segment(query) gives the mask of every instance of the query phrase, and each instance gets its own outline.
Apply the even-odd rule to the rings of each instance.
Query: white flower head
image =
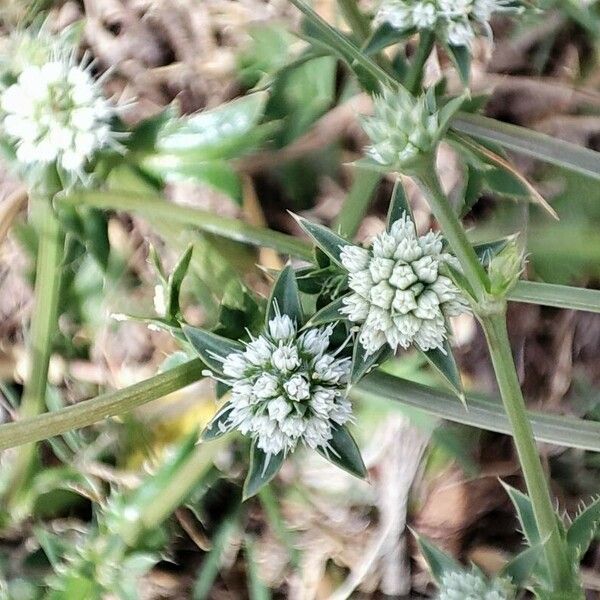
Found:
[[[0,90],[0,132],[14,145],[18,162],[25,168],[55,164],[64,172],[77,178],[83,179],[86,165],[97,151],[107,146],[118,147],[117,136],[111,129],[111,122],[117,110],[104,97],[101,84],[93,78],[89,67],[75,62],[72,53],[55,51],[42,65],[30,64],[23,67],[13,84]]]
[[[245,350],[231,353],[222,359],[225,383],[232,388],[231,401],[232,409],[223,425],[227,431],[236,429],[254,439],[258,447],[268,455],[292,452],[300,441],[310,448],[327,448],[332,435],[332,427],[346,423],[351,417],[351,406],[345,395],[350,373],[351,359],[338,357],[336,353],[328,353],[333,327],[313,328],[299,334],[295,322],[287,316],[277,314],[268,324],[266,331],[246,345]]]
[[[442,347],[448,336],[446,319],[468,311],[467,302],[452,280],[440,272],[447,263],[456,268],[456,259],[448,253],[442,252],[443,246],[439,235],[429,231],[425,236],[418,237],[410,217],[405,212],[400,219],[391,225],[389,233],[383,232],[376,237],[369,252],[369,266],[357,272],[349,270],[349,286],[353,293],[344,298],[342,311],[351,321],[361,325],[359,340],[369,355],[374,353],[387,343],[394,351],[399,347],[406,348],[414,343],[424,351]]]
[[[427,30],[435,30],[442,40],[454,46],[463,46],[470,47],[473,41],[478,35],[483,34],[491,38],[490,18],[496,13],[503,12],[519,13],[522,9],[507,0],[382,0],[376,16],[376,23],[386,22],[399,31],[404,31],[414,28],[420,31]]]
[[[440,584],[437,600],[455,600],[459,599],[480,600],[514,600],[515,596],[515,591],[514,587],[508,579],[502,578],[498,578],[492,581],[488,581],[483,575],[478,572],[449,571],[443,574]]]

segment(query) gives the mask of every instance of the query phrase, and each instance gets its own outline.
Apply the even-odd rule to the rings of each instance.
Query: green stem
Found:
[[[106,209],[129,211],[143,215],[151,214],[153,219],[162,219],[188,227],[193,226],[209,233],[251,245],[274,248],[280,252],[308,260],[312,259],[312,248],[301,240],[282,233],[247,224],[239,220],[219,216],[210,212],[174,204],[165,200],[163,196],[156,194],[106,190],[108,191],[82,191],[72,193],[60,199],[61,203],[70,206],[83,205]]]
[[[72,430],[90,425],[105,418],[127,412],[139,406],[185,387],[201,378],[204,365],[200,359],[194,359],[182,365],[121,390],[105,394],[50,413],[40,414],[29,418],[0,426],[0,450],[46,439]]]
[[[52,190],[42,194],[31,193],[31,203],[32,219],[38,228],[38,245],[33,308],[31,322],[29,360],[29,371],[21,403],[20,414],[22,418],[27,419],[46,411],[46,392],[49,364],[52,351],[52,342],[57,327],[61,274],[61,265],[64,247],[64,239],[61,226],[51,204],[53,195]],[[10,481],[9,502],[14,503],[28,479],[37,459],[36,447],[32,444],[25,447],[16,456]]]
[[[343,16],[346,21],[355,35],[359,43],[362,44],[367,40],[370,34],[370,26],[369,19],[362,13],[357,5],[356,0],[337,0],[338,5]]]
[[[0,425],[0,451],[9,448],[63,434],[71,430],[87,426],[108,417],[125,413],[146,403],[178,390],[198,380],[204,367],[200,359],[195,359],[173,369],[121,390],[105,394],[53,412],[8,424]],[[483,429],[512,435],[510,424],[498,399],[467,395],[467,410],[455,394],[396,377],[380,371],[374,371],[352,389],[352,396],[371,402],[397,402],[445,419]],[[600,452],[600,425],[593,421],[529,411],[527,415],[532,424],[537,439],[544,442],[593,451]]]
[[[540,459],[515,368],[506,327],[506,317],[504,313],[481,318],[503,403],[513,431],[513,436],[541,539],[545,540],[544,552],[554,592],[573,592],[572,575],[567,555],[558,525],[542,464]]]
[[[381,178],[380,174],[374,171],[357,167],[355,170],[355,177],[349,192],[334,223],[334,229],[342,235],[350,238],[354,236],[369,206],[371,198]]]
[[[436,172],[435,165],[427,164],[418,168],[411,174],[427,200],[433,213],[441,228],[443,233],[453,252],[460,262],[466,279],[471,288],[476,300],[483,301],[487,299],[487,286],[488,278],[453,209],[441,188]]]
[[[427,30],[420,33],[420,38],[418,46],[405,80],[404,85],[409,92],[414,95],[418,94],[422,85],[424,65],[431,53],[435,42],[435,35],[433,31]]]

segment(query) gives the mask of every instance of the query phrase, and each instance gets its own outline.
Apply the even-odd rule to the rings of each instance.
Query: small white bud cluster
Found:
[[[424,97],[416,99],[402,88],[395,90],[385,89],[381,95],[375,98],[373,116],[363,118],[362,126],[372,142],[366,150],[366,155],[382,166],[397,168],[409,166],[417,159],[431,151],[440,135],[438,113],[430,111]]]
[[[515,597],[514,588],[507,579],[497,579],[490,582],[485,579],[481,574],[474,572],[465,572],[456,571],[452,572],[448,572],[443,575],[437,600],[513,600]]]
[[[451,45],[471,47],[474,39],[482,32],[491,39],[491,30],[489,22],[493,14],[499,12],[515,12],[519,11],[507,0],[383,0],[376,16],[376,21],[380,23],[386,22],[399,31],[409,30],[413,28],[420,30],[435,30],[446,41]]]
[[[115,136],[110,127],[110,122],[116,111],[103,96],[101,85],[94,80],[88,69],[73,63],[69,57],[59,57],[40,66],[31,65],[24,68],[14,83],[0,92],[0,129],[16,147],[16,155],[19,162],[25,166],[46,165],[56,162],[65,172],[82,176],[84,166],[96,151],[108,145],[116,145]]]
[[[232,387],[231,398],[232,410],[223,426],[225,431],[236,429],[256,440],[258,447],[268,455],[292,452],[300,441],[312,449],[321,448],[327,450],[333,427],[346,423],[351,417],[351,405],[346,395],[351,363],[350,358],[339,358],[328,350],[333,327],[309,329],[299,334],[293,321],[286,315],[277,315],[269,322],[267,331],[247,344],[244,351],[232,353],[223,359],[223,371],[226,377],[225,382]]]
[[[349,273],[349,286],[353,293],[344,299],[344,307],[340,310],[352,321],[361,324],[359,340],[369,355],[374,353],[387,343],[395,352],[398,346],[405,348],[414,343],[423,351],[442,347],[447,335],[446,318],[468,311],[467,302],[450,278],[440,273],[440,268],[447,263],[459,269],[458,261],[451,255],[442,251],[443,247],[440,235],[431,231],[422,237],[417,236],[414,224],[405,212],[402,217],[391,225],[390,232],[384,232],[376,236],[370,250],[354,246],[344,246],[340,256],[342,264]]]

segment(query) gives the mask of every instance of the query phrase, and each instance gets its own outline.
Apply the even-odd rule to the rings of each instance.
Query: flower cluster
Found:
[[[81,176],[85,165],[97,150],[108,145],[115,145],[115,134],[111,131],[110,122],[116,111],[103,96],[100,84],[93,79],[89,70],[67,58],[59,57],[40,66],[31,65],[24,68],[14,83],[0,93],[0,103],[1,131],[15,144],[17,160],[26,167],[56,163],[67,172]]]
[[[476,572],[466,572],[455,571],[448,572],[443,575],[437,600],[511,600],[515,598],[514,588],[507,579],[497,579],[491,582],[487,581],[482,575]]]
[[[346,423],[351,418],[351,405],[345,394],[351,366],[350,358],[338,358],[339,350],[331,354],[328,350],[333,327],[315,328],[300,333],[288,315],[278,315],[268,322],[268,331],[250,341],[243,352],[233,352],[222,359],[225,382],[232,387],[231,402],[232,409],[224,426],[226,431],[236,429],[256,440],[257,446],[268,455],[292,452],[300,440],[309,447],[327,450],[333,427]]]
[[[344,299],[344,306],[341,310],[351,321],[362,324],[358,339],[368,354],[374,353],[386,343],[394,350],[399,346],[405,348],[414,343],[424,351],[442,347],[447,335],[446,318],[467,312],[467,303],[450,278],[441,274],[440,269],[446,264],[459,268],[457,260],[451,255],[444,252],[441,236],[431,231],[422,237],[417,236],[414,224],[405,212],[402,217],[391,225],[390,231],[379,234],[374,240],[370,250],[353,245],[343,246],[340,257],[342,264],[349,273],[349,287],[354,292]]]
[[[417,99],[401,88],[396,90],[385,89],[381,95],[375,98],[373,116],[363,118],[363,128],[371,140],[371,144],[366,150],[367,156],[384,167],[397,168],[410,166],[415,160],[431,151],[440,136],[438,113],[430,110],[424,96]]]
[[[491,29],[488,21],[495,12],[514,12],[518,10],[510,0],[383,0],[377,13],[376,20],[381,23],[386,22],[396,29],[402,31],[413,29],[422,30],[436,30],[443,40],[453,46],[463,46],[470,47],[478,34],[483,33],[491,38]]]
[[[30,66],[24,69],[15,83],[3,91],[0,97],[0,106],[2,113],[2,130],[16,145],[17,160],[26,166],[51,164],[56,161],[65,171],[81,175],[85,164],[97,150],[114,142],[114,135],[111,131],[110,123],[115,111],[103,96],[101,87],[92,77],[88,69],[58,59],[41,66]]]

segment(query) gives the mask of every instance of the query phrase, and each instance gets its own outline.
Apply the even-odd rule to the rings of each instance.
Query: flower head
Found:
[[[0,93],[1,130],[15,146],[17,159],[25,167],[55,163],[66,172],[81,175],[88,160],[101,148],[114,143],[114,135],[111,131],[110,122],[115,113],[114,109],[103,96],[101,87],[92,77],[88,69],[59,58],[40,66],[34,65],[24,68],[15,82]]]
[[[245,350],[231,353],[222,359],[227,384],[231,386],[231,411],[224,425],[227,431],[236,429],[256,440],[257,446],[268,455],[292,452],[300,441],[309,447],[327,449],[334,427],[345,423],[351,418],[351,407],[346,395],[351,363],[350,358],[342,358],[328,351],[333,327],[308,329],[300,334],[295,323],[286,315],[277,315],[268,322],[267,330],[247,344]]]
[[[390,231],[379,234],[375,239],[370,250],[360,249],[368,254],[368,260],[356,261],[357,249],[351,245],[342,248],[340,257],[342,264],[349,273],[349,287],[354,292],[344,299],[344,306],[341,310],[351,321],[362,324],[358,339],[370,355],[387,343],[394,351],[399,346],[405,348],[414,343],[424,351],[441,347],[448,335],[445,318],[468,311],[466,301],[450,278],[441,273],[445,264],[459,268],[456,258],[444,252],[439,234],[431,232],[419,237],[409,216],[404,212],[402,218],[392,224]]]
[[[371,145],[366,149],[367,156],[382,166],[393,168],[406,167],[411,165],[421,156],[431,151],[440,137],[438,113],[430,110],[424,96],[417,99],[400,87],[396,90],[385,89],[381,95],[374,99],[374,115],[363,119],[363,128],[371,140]]]
[[[376,15],[376,22],[386,22],[399,31],[406,31],[414,28],[418,30],[435,30],[443,40],[453,46],[465,46],[470,47],[474,39],[482,33],[491,38],[491,29],[489,25],[489,21],[493,14],[500,12],[516,12],[520,9],[514,6],[514,2],[506,0],[383,0]]]
[[[470,572],[452,571],[444,574],[441,582],[437,600],[513,600],[515,596],[514,588],[508,579],[497,579],[491,582],[486,580],[483,575],[477,572]]]

